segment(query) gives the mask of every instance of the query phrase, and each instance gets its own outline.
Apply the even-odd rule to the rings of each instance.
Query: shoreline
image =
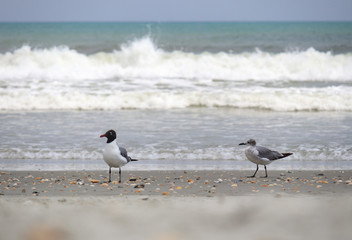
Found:
[[[134,162],[123,167],[123,171],[180,171],[182,170],[193,171],[250,171],[255,170],[255,165],[249,161],[244,157],[242,161],[224,160],[204,160],[200,161],[194,160],[183,161],[171,160],[146,160]],[[72,171],[104,171],[108,168],[106,164],[103,160],[60,160],[32,159],[28,160],[20,159],[0,159],[0,171]],[[352,163],[349,161],[300,161],[290,159],[289,161],[284,161],[276,162],[268,167],[268,171],[318,171],[343,170],[352,170]]]
[[[275,196],[284,194],[295,195],[322,195],[326,196],[337,194],[352,194],[352,170],[283,171],[273,170],[268,172],[269,178],[261,178],[265,171],[259,170],[255,178],[246,177],[252,175],[253,171],[208,170],[144,171],[122,171],[122,183],[118,183],[118,173],[114,170],[112,176],[112,183],[107,183],[108,171],[0,171],[0,197],[9,196],[23,197],[40,196],[48,197],[55,196],[124,196],[146,196],[205,197],[228,196],[271,195]]]

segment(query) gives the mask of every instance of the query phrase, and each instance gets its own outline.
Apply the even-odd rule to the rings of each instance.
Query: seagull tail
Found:
[[[282,153],[281,152],[282,156],[278,158],[281,158],[279,159],[287,157],[293,154],[294,153]]]

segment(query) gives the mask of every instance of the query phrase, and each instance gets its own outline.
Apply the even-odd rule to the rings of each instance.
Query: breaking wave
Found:
[[[192,161],[205,160],[220,161],[224,160],[229,161],[247,161],[244,152],[243,148],[221,146],[198,149],[181,147],[183,148],[155,148],[150,146],[145,148],[132,148],[128,150],[133,153],[133,157],[142,160],[140,161],[153,160],[167,161],[169,160],[185,162],[183,161]],[[33,160],[41,159],[50,160],[97,160],[102,161],[102,151],[97,149],[83,149],[69,150],[63,149],[59,150],[45,149],[31,149],[9,148],[0,151],[0,159],[18,160],[16,159]],[[329,161],[350,161],[352,154],[350,150],[350,146],[340,147],[319,145],[307,146],[301,145],[296,148],[291,159],[281,161],[284,161]]]
[[[66,80],[123,78],[179,78],[218,79],[236,81],[256,80],[261,81],[293,80],[297,81],[314,80],[347,81],[352,79],[352,54],[341,54],[335,55],[329,52],[319,52],[312,48],[302,51],[273,54],[257,50],[256,52],[235,54],[222,52],[218,53],[205,52],[198,54],[179,51],[167,52],[157,47],[149,37],[141,38],[126,44],[122,45],[120,50],[116,50],[112,52],[102,52],[91,55],[86,55],[64,46],[60,46],[47,49],[34,49],[29,46],[24,46],[12,52],[0,54],[0,79],[23,79]]]
[[[34,49],[29,46],[24,46],[11,52],[0,54],[0,110],[36,110],[40,109],[97,110],[130,108],[135,109],[157,109],[184,108],[197,106],[204,107],[256,108],[277,111],[352,111],[352,53],[334,55],[329,52],[319,52],[312,48],[304,51],[278,53],[274,54],[260,51],[234,54],[225,52],[215,53],[204,52],[199,54],[180,51],[167,52],[157,47],[148,36],[122,45],[119,50],[86,55],[64,46],[60,46],[47,49]]]

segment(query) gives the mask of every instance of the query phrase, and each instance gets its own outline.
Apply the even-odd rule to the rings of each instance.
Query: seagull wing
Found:
[[[127,151],[125,148],[121,147],[119,147],[121,155],[126,158],[126,159],[129,163],[131,160],[132,159],[128,156]]]
[[[282,158],[282,154],[276,151],[273,151],[267,148],[260,146],[256,146],[256,148],[259,154],[258,156],[262,158],[265,158],[271,160],[271,161],[276,160],[280,158]]]

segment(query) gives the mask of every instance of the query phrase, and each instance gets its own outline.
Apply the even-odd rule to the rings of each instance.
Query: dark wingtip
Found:
[[[136,159],[132,159],[131,157],[131,161],[139,161]]]
[[[288,156],[293,155],[293,153],[282,153],[283,157],[287,157]]]

